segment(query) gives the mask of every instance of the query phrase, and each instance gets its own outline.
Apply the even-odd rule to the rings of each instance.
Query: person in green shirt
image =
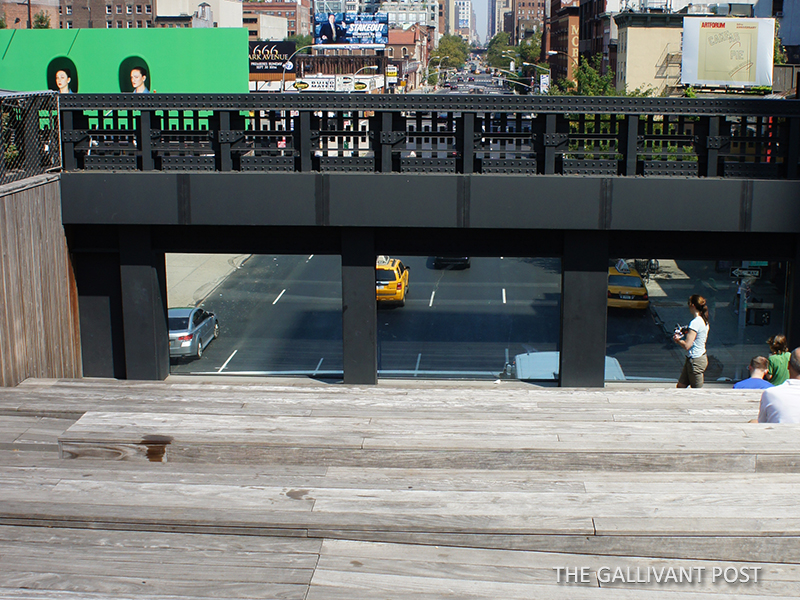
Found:
[[[789,374],[788,365],[790,356],[786,336],[778,334],[771,337],[767,340],[770,350],[770,355],[768,358],[768,371],[765,378],[775,386],[782,384],[789,378]]]

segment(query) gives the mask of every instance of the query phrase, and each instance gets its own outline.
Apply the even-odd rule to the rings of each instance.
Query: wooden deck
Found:
[[[543,389],[517,383],[487,384],[400,382],[364,388],[305,381],[259,383],[181,381],[164,383],[94,380],[29,380],[0,394],[0,599],[349,598],[614,598],[798,598],[800,588],[800,427],[750,424],[760,398],[756,391],[647,389],[585,390]],[[603,579],[616,568],[704,570],[701,582],[635,583]],[[711,581],[714,568],[760,569],[758,582]],[[586,583],[557,583],[555,567],[586,568]]]

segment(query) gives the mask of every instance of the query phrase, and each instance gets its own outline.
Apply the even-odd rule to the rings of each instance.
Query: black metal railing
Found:
[[[63,162],[65,170],[300,171],[416,172],[463,174],[498,173],[584,175],[717,177],[759,179],[796,179],[800,177],[800,100],[694,99],[524,96],[290,94],[200,95],[73,95],[61,99]]]

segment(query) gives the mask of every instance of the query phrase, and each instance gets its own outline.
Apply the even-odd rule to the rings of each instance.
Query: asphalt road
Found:
[[[560,315],[560,272],[558,259],[528,258],[472,258],[471,269],[433,269],[430,257],[399,257],[411,268],[408,298],[404,307],[378,307],[378,359],[380,376],[496,378],[508,361],[521,352],[558,350]],[[208,346],[201,360],[173,362],[172,373],[206,373],[341,376],[342,366],[341,299],[341,273],[339,256],[252,256],[203,302],[203,307],[217,314],[221,327],[220,337]],[[609,311],[607,353],[618,358],[627,376],[676,377],[682,360],[670,346],[648,312]]]

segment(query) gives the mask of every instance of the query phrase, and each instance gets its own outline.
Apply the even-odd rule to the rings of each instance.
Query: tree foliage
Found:
[[[444,35],[440,40],[437,48],[430,57],[430,61],[444,68],[449,67],[461,68],[466,62],[470,52],[467,42],[461,37],[457,35]]]
[[[1,13],[3,14],[0,14],[0,29],[6,29],[7,25],[5,13]]]
[[[50,29],[50,16],[42,10],[34,15],[32,29]]]
[[[508,69],[511,59],[506,55],[510,54],[517,55],[517,51],[516,47],[510,45],[510,36],[505,32],[500,32],[491,39],[487,47],[486,58],[486,62],[489,66]]]
[[[557,94],[588,96],[614,96],[647,97],[652,96],[654,91],[652,87],[637,88],[631,91],[625,90],[617,90],[615,84],[615,73],[610,67],[605,74],[601,74],[602,57],[599,53],[590,58],[580,57],[578,66],[575,72],[575,81],[560,79],[551,89],[551,94]]]
[[[306,46],[311,46],[314,42],[312,35],[296,35],[298,34],[286,37],[284,41],[295,42],[297,50]],[[310,48],[306,48],[298,53],[302,54],[309,54],[311,49]]]
[[[775,35],[774,39],[773,64],[778,65],[782,65],[787,63],[787,57],[781,39],[779,35],[779,24],[776,19]]]

